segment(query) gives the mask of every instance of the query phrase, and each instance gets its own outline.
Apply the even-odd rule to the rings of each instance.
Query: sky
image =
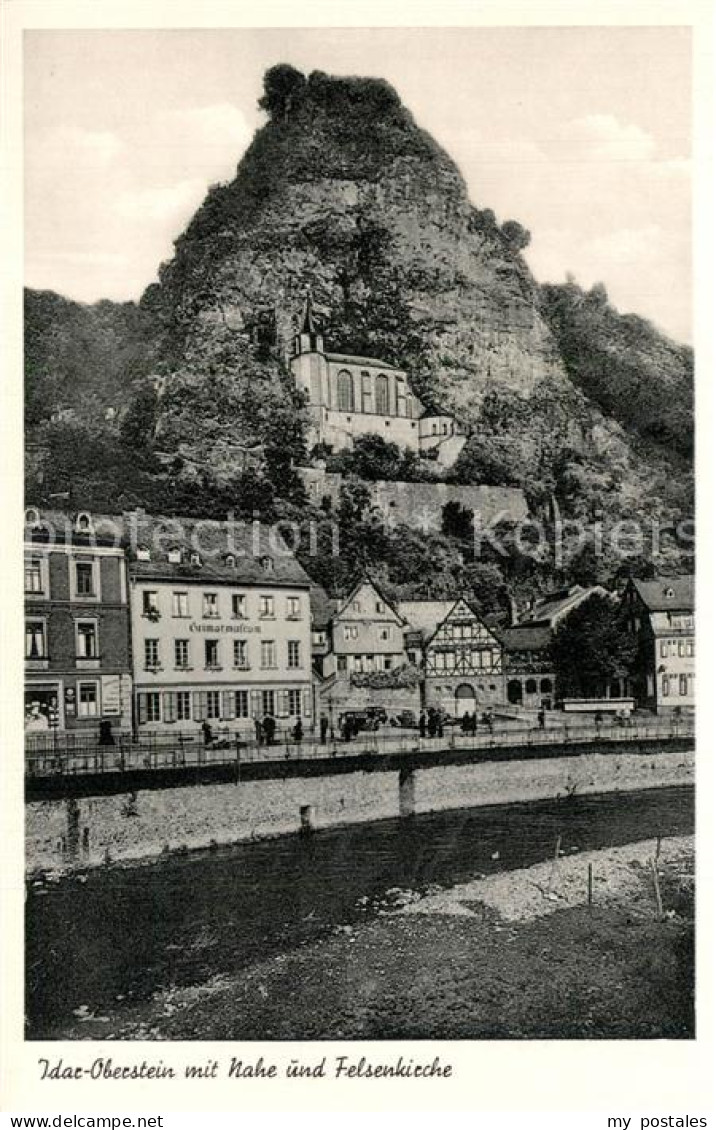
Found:
[[[619,310],[641,314],[678,340],[691,341],[691,46],[688,28],[594,28],[328,29],[245,29],[130,31],[29,31],[25,33],[25,277],[28,287],[53,290],[80,301],[137,299],[152,281],[211,184],[232,178],[241,155],[266,117],[256,108],[266,68],[287,61],[302,70],[380,76],[392,83],[420,126],[425,127],[458,163],[475,206],[494,209],[500,221],[516,218],[533,233],[526,257],[538,280],[561,282],[570,272],[583,287],[602,281]]]

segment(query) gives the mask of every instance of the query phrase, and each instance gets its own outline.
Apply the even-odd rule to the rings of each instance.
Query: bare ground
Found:
[[[330,935],[231,975],[194,987],[168,989],[141,1003],[120,1002],[106,1015],[79,1014],[59,1035],[65,1038],[194,1040],[209,1039],[349,1039],[690,1038],[694,1037],[693,934],[693,840],[680,836],[661,843],[657,869],[663,914],[658,915],[652,859],[657,851],[654,841],[571,855],[568,846],[554,861],[473,881],[420,897],[409,891],[392,891],[358,927],[336,927]],[[593,869],[593,906],[587,906],[588,863]]]

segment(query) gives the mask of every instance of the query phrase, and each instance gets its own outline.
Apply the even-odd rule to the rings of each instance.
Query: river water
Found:
[[[112,866],[62,878],[58,883],[28,884],[26,912],[26,991],[29,1038],[52,1038],[79,1005],[99,1009],[121,999],[138,1000],[170,985],[201,984],[216,974],[233,972],[330,931],[337,925],[362,921],[387,903],[395,888],[420,890],[432,885],[449,886],[483,874],[526,866],[552,857],[558,836],[565,851],[593,849],[694,831],[693,789],[685,787],[493,807],[455,810],[335,829],[159,860],[140,866]]]

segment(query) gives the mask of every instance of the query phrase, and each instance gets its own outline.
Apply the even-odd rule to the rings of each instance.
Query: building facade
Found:
[[[550,709],[555,707],[558,689],[552,654],[552,644],[554,632],[567,616],[592,595],[606,595],[606,591],[599,586],[587,587],[575,586],[545,593],[533,602],[528,610],[510,627],[502,630],[500,634],[504,649],[507,701],[509,705],[529,710]]]
[[[139,731],[197,730],[206,722],[212,728],[253,735],[256,721],[271,715],[280,731],[295,725],[299,718],[306,731],[312,724],[310,580],[293,556],[277,549],[264,529],[241,540],[233,529],[229,541],[222,523],[194,538],[192,523],[182,520],[182,538],[175,537],[157,551],[142,543],[130,554],[129,568],[134,670],[135,719]]]
[[[502,645],[496,634],[484,624],[477,609],[462,597],[454,603],[450,611],[424,645],[424,690],[426,707],[438,708],[455,717],[503,704],[505,700],[505,684]]]
[[[454,462],[466,442],[467,430],[448,413],[428,411],[411,389],[406,372],[384,361],[371,358],[327,352],[308,300],[301,330],[295,337],[290,365],[297,387],[306,395],[310,417],[309,446],[319,444],[338,450],[352,447],[355,436],[374,434],[399,445],[430,456],[447,465]]]
[[[695,620],[694,579],[691,575],[645,581],[630,579],[623,594],[621,606],[627,628],[636,635],[638,641],[637,658],[629,689],[638,706],[660,713],[694,709],[695,703]]]
[[[131,687],[130,628],[126,566],[120,531],[112,517],[94,517],[86,512],[72,514],[28,508],[25,518],[24,570],[25,606],[25,728],[27,735],[65,731],[85,731],[97,735],[100,722],[108,722],[119,731],[131,727]]]
[[[314,623],[314,653],[320,685],[321,709],[335,721],[343,710],[351,708],[382,707],[389,716],[404,710],[418,710],[420,703],[419,673],[409,665],[405,645],[405,620],[374,582],[366,578],[357,583],[347,599],[336,602],[328,619],[324,618],[320,628]]]

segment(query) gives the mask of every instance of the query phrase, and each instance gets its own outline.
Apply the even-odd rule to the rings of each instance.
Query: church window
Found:
[[[362,413],[370,413],[373,411],[372,396],[373,391],[372,384],[372,379],[370,373],[366,372],[362,372],[361,377],[362,399]]]
[[[355,410],[353,382],[350,372],[343,370],[338,373],[337,382],[338,411],[351,412]]]
[[[383,415],[389,414],[390,410],[389,383],[388,377],[381,373],[376,379],[376,413]]]
[[[397,415],[400,417],[407,417],[406,396],[406,385],[405,381],[401,376],[396,379],[397,405]]]

